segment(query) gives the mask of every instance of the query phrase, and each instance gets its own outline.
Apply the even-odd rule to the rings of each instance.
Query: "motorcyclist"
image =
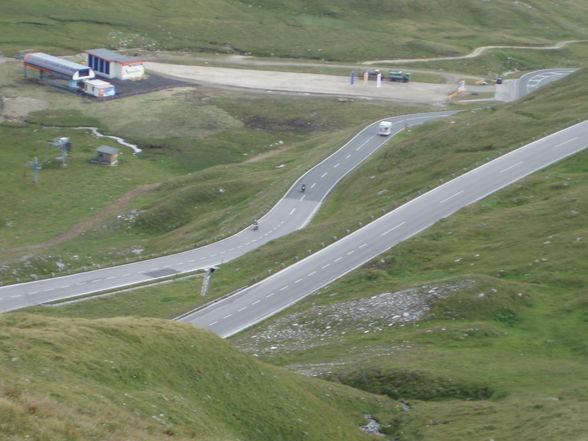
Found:
[[[258,230],[259,226],[259,224],[257,220],[255,218],[252,223],[253,227],[252,229],[255,231]]]
[[[306,188],[306,185],[303,183],[301,186],[301,192],[305,192]]]

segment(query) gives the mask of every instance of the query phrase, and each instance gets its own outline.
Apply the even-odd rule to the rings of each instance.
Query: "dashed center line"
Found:
[[[255,300],[257,301],[252,302],[252,305],[256,305],[256,304],[260,303],[260,300]]]
[[[340,165],[340,163],[336,163],[333,167],[334,168],[338,168]]]
[[[310,186],[311,189],[315,187],[316,186],[316,182],[314,183]]]
[[[358,151],[370,141],[370,139],[366,139],[368,140],[364,141],[361,145],[356,148],[356,151]]]
[[[327,264],[323,266],[322,265],[321,269],[325,269],[329,267],[330,265],[331,264]]]
[[[313,271],[306,276],[309,277],[310,277],[316,274],[317,272],[315,271]]]
[[[247,309],[247,307],[243,307],[239,309],[238,308],[238,312],[241,312]]]
[[[283,291],[287,289],[288,287],[288,285],[285,286],[279,289],[279,291]]]
[[[364,243],[362,244],[357,248],[359,249],[363,248],[368,245],[366,244],[368,243]]]
[[[454,198],[463,193],[464,193],[464,190],[460,190],[460,191],[456,193],[451,196],[440,201],[440,203],[444,203]]]
[[[554,148],[558,148],[562,146],[578,139],[578,137],[575,137],[560,143],[554,146]]]
[[[348,256],[353,254],[355,251],[353,250],[350,251],[345,254],[348,255]]]
[[[209,326],[212,326],[218,323],[218,321],[216,321],[209,323],[208,327]]]
[[[293,215],[293,214],[296,210],[296,208],[293,208],[290,212],[289,214],[290,216]]]
[[[351,156],[351,154],[349,154],[345,156],[345,159],[349,159]]]
[[[224,315],[223,319],[226,319],[232,316],[234,314],[229,314],[225,316]]]
[[[397,229],[406,223],[406,221],[404,221],[394,227],[391,228],[382,233],[381,236],[384,236],[393,231]]]
[[[321,177],[322,178],[323,178],[329,173],[327,172],[326,172],[322,174]]]
[[[294,281],[294,284],[296,284],[302,281],[304,279],[296,279],[298,280]]]
[[[522,164],[523,164],[523,161],[520,161],[516,163],[499,171],[499,173],[503,173],[509,170]]]
[[[337,262],[343,259],[342,257],[339,257],[335,259],[334,262]]]
[[[267,295],[266,294],[266,298],[269,298],[275,295],[275,293],[271,293]]]

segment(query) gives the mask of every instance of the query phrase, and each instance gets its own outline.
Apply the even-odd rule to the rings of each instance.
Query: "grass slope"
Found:
[[[588,11],[585,2],[578,0],[563,0],[556,4],[546,0],[530,0],[518,3],[505,0],[485,2],[438,0],[398,0],[384,1],[330,0],[311,3],[300,0],[260,1],[212,0],[173,0],[164,2],[145,0],[121,3],[111,0],[100,2],[62,2],[50,5],[38,0],[28,0],[24,3],[14,0],[6,0],[0,5],[1,29],[0,49],[12,54],[21,49],[32,47],[42,50],[61,52],[79,51],[93,47],[128,48],[252,53],[262,55],[340,60],[353,60],[463,53],[479,45],[503,43],[537,44],[556,40],[584,38]]]
[[[390,251],[275,318],[232,339],[238,345],[263,356],[267,361],[410,401],[413,409],[397,421],[396,439],[410,440],[495,439],[585,440],[588,391],[586,332],[588,328],[586,255],[587,228],[588,152],[583,152],[531,176],[463,210]],[[428,188],[421,173],[440,181],[468,167],[474,157],[480,162],[508,149],[532,133],[548,133],[575,121],[588,111],[582,98],[588,72],[580,71],[566,83],[554,84],[540,93],[504,107],[470,114],[450,125],[418,129],[416,136],[387,151],[341,184],[316,221],[316,227],[328,225],[333,233],[332,214],[346,218],[347,210],[375,212],[386,195],[398,202]],[[293,237],[288,244],[277,244],[295,251]],[[384,196],[376,196],[379,189],[390,189]],[[491,400],[477,400],[489,393]]]
[[[0,279],[6,282],[70,270],[79,270],[137,259],[136,250],[143,250],[142,256],[182,249],[235,232],[255,217],[259,217],[279,198],[294,179],[344,142],[359,126],[383,116],[419,111],[389,103],[341,102],[333,98],[271,97],[201,88],[174,89],[108,102],[98,103],[22,81],[18,65],[0,65],[0,91],[4,97],[8,116],[16,106],[51,107],[27,115],[24,122],[5,122],[0,125],[0,151],[7,159],[0,164],[0,185],[12,189],[0,201]],[[83,235],[57,246],[44,246],[37,250],[22,247],[44,243],[62,235],[74,226],[95,216],[129,191],[148,183],[162,183],[160,187],[133,200]],[[121,147],[121,165],[114,168],[95,167],[87,162],[102,144]],[[143,147],[144,151],[137,156],[110,140],[93,137],[88,131],[74,129],[78,126],[99,126],[102,132],[120,136]],[[48,146],[47,141],[67,135],[73,142],[73,151],[64,170],[55,159],[57,149]],[[32,171],[25,165],[35,157],[48,162],[40,173],[40,185],[32,185]],[[260,155],[269,155],[264,161],[245,162]],[[138,217],[127,216],[132,209],[138,210]]]
[[[54,319],[24,314],[11,314],[0,317],[0,430],[2,440],[45,439],[76,440],[120,440],[124,439],[159,440],[164,438],[219,441],[224,440],[367,440],[376,438],[361,433],[359,426],[365,423],[362,413],[381,412],[390,416],[394,409],[389,400],[318,380],[306,378],[262,363],[240,352],[214,335],[191,326],[159,320],[119,318],[106,320]]]

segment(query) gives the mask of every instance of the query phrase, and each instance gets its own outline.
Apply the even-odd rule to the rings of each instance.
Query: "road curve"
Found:
[[[151,281],[162,278],[212,267],[237,258],[271,241],[295,231],[307,225],[319,208],[322,202],[338,181],[386,143],[392,137],[406,128],[455,113],[453,111],[407,115],[386,119],[393,123],[393,132],[391,137],[377,136],[378,122],[372,123],[357,134],[342,147],[308,171],[293,185],[282,199],[264,216],[259,221],[261,226],[257,232],[247,228],[230,237],[206,246],[176,254],[119,266],[54,278],[0,287],[0,312],[4,312],[40,304]],[[303,181],[308,188],[303,194],[298,190]]]
[[[399,243],[415,235],[442,219],[530,174],[578,152],[588,147],[588,120],[511,151],[422,195],[322,250],[250,287],[227,298],[200,309],[179,319],[208,329],[223,337],[228,337],[273,315],[360,266]]]

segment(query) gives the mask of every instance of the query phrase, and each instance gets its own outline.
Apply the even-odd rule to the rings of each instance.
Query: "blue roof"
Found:
[[[113,51],[103,48],[93,49],[85,51],[86,53],[108,61],[112,61],[120,63],[125,63],[142,62],[144,59],[137,57],[131,57],[125,56]]]
[[[32,53],[24,54],[23,61],[24,63],[29,66],[71,77],[77,72],[83,77],[93,77],[94,75],[90,68],[86,66],[44,53],[36,52]]]

